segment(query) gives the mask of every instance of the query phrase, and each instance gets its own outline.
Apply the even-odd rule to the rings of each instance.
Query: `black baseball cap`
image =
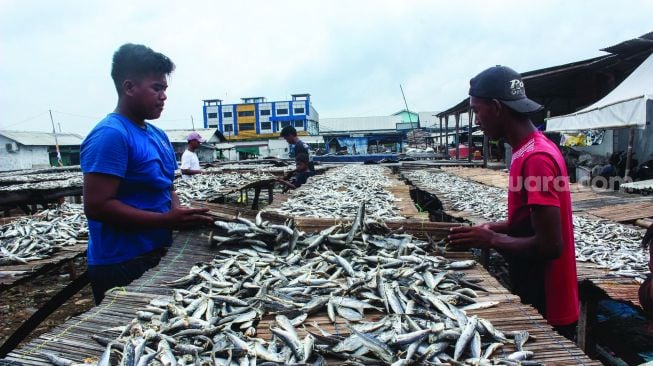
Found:
[[[542,110],[543,106],[527,98],[521,75],[509,67],[497,65],[483,71],[470,80],[470,84],[469,95],[474,97],[496,99],[510,108],[520,113],[526,114],[530,114],[538,112]]]

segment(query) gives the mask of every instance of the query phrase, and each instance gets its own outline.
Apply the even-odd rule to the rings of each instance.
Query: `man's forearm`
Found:
[[[201,170],[183,169],[181,170],[182,174],[187,175],[193,175],[202,174],[202,170]]]
[[[515,237],[504,234],[495,233],[490,243],[491,247],[501,252],[506,254],[528,258],[532,258],[536,257],[547,260],[550,260],[558,258],[560,254],[555,250],[556,246],[538,243],[538,236],[524,237]]]
[[[87,215],[91,219],[105,223],[130,229],[150,229],[171,227],[164,213],[160,213],[137,209],[122,202],[116,199],[111,199],[96,207],[86,209]]]

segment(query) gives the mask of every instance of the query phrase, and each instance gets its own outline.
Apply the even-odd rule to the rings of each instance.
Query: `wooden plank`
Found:
[[[626,222],[649,217],[653,217],[653,202],[639,202],[635,203],[629,203],[617,205],[612,205],[588,211],[593,215],[606,219],[618,222]]]
[[[16,286],[51,270],[62,266],[69,261],[82,256],[86,255],[87,243],[85,240],[79,240],[78,244],[62,248],[52,256],[48,258],[39,260],[31,261],[26,264],[11,265],[5,266],[0,266],[0,272],[12,273],[8,275],[0,275],[0,293],[8,289]]]

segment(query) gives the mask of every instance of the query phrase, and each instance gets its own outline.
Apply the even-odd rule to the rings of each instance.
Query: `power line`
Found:
[[[48,113],[50,112],[48,111],[47,110],[42,112],[37,115],[30,117],[18,122],[12,124],[4,125],[3,129],[4,128],[5,128],[17,125],[35,119]]]
[[[78,117],[83,118],[91,119],[95,120],[99,120],[103,118],[104,117],[91,116],[83,115],[72,113],[60,111],[53,110],[52,112],[70,116]]]

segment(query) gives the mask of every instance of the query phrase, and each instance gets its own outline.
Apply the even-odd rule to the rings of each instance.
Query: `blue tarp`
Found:
[[[368,144],[368,137],[338,137],[337,140],[338,144],[342,147],[346,147],[349,155],[362,155],[367,154]]]
[[[316,162],[333,163],[342,163],[346,162],[350,163],[370,161],[374,161],[377,162],[383,159],[393,160],[397,160],[397,154],[371,154],[367,155],[331,155],[315,156],[312,160]]]

